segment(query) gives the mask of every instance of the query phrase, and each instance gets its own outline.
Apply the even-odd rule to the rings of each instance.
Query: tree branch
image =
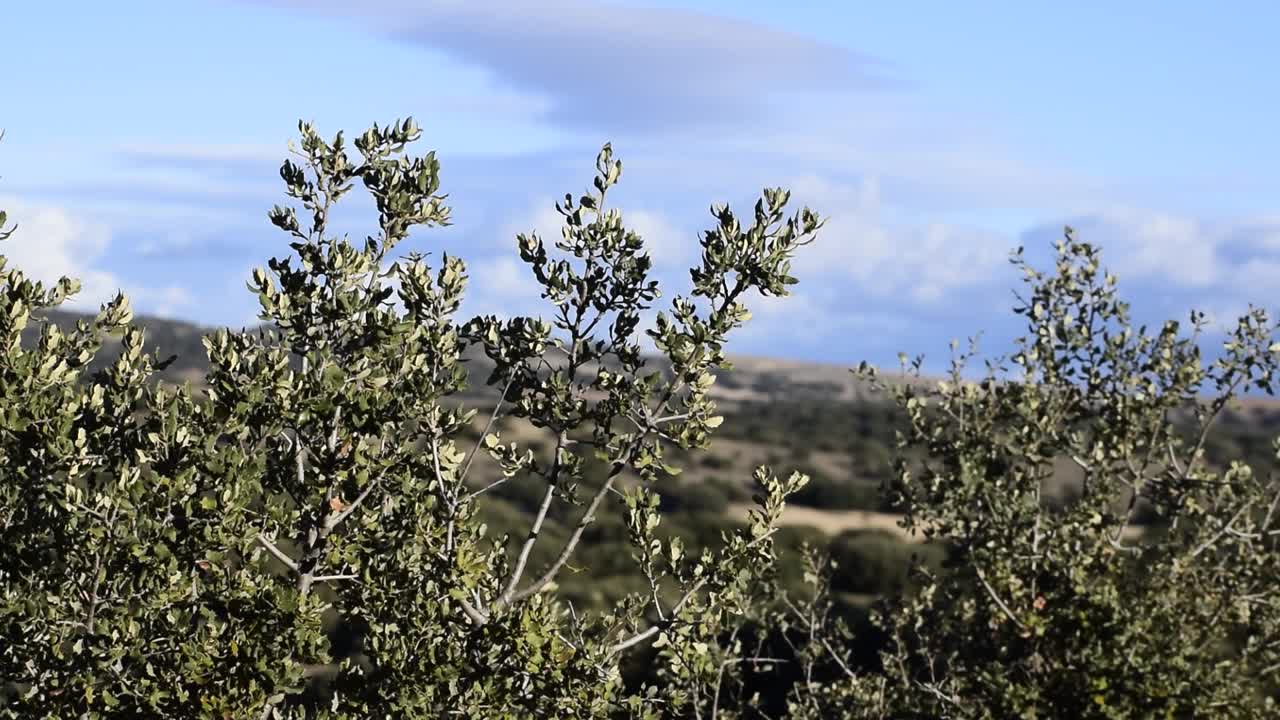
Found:
[[[364,490],[346,507],[340,513],[332,514],[326,519],[324,526],[325,531],[324,536],[330,533],[336,528],[358,509],[375,488],[379,485],[384,476],[380,475],[368,484]]]
[[[587,526],[595,520],[594,515],[624,467],[623,463],[616,463],[613,469],[603,485],[596,493],[583,516],[560,554],[550,568],[537,580],[526,588],[511,595],[508,602],[516,602],[524,599],[538,592],[551,582],[571,556]]]
[[[458,600],[464,612],[475,626],[480,626],[486,624],[488,620],[487,616],[464,598]]]
[[[258,542],[271,554],[278,560],[296,573],[301,573],[300,569],[296,561],[291,558],[281,550],[268,538],[260,532],[257,536]]]
[[[1232,530],[1235,522],[1248,510],[1253,507],[1253,503],[1244,503],[1231,518],[1224,525],[1220,531],[1193,550],[1189,557],[1195,558],[1214,545],[1225,535]]]
[[[327,582],[343,580],[352,580],[360,578],[355,574],[342,574],[340,575],[328,575],[316,576],[312,578],[313,582]]]
[[[485,426],[463,465],[460,474],[459,482],[465,482],[471,466],[483,443],[485,438],[490,433],[498,418],[507,393],[514,382],[514,373],[504,387]],[[482,490],[469,496],[468,500],[490,488],[486,487]]]
[[[674,623],[680,611],[684,606],[708,581],[710,577],[704,577],[688,589],[672,609],[666,619],[631,637],[615,644],[609,648],[610,654],[615,654],[641,643]],[[773,528],[764,534],[748,543],[743,549],[748,549],[769,538],[777,532],[777,528]],[[661,609],[659,608],[659,613],[661,618]]]
[[[464,499],[470,501],[491,490],[506,483],[512,477],[504,475],[501,479],[496,480],[481,488],[468,494]]]
[[[1025,625],[1019,620],[1013,612],[998,595],[989,583],[981,569],[975,565],[975,569],[977,576],[991,598],[1011,621],[1021,629],[1025,629]]]
[[[529,533],[522,548],[506,588],[498,601],[498,605],[506,605],[513,599],[519,581],[523,575],[530,554],[539,536],[544,522],[555,494],[556,486],[553,480],[549,480],[547,490]]]

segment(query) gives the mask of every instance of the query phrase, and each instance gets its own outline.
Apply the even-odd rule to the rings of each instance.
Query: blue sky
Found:
[[[84,308],[123,287],[141,311],[215,324],[252,324],[257,303],[243,286],[251,268],[288,249],[266,220],[267,208],[284,200],[276,170],[302,117],[329,135],[413,115],[425,131],[419,150],[437,149],[457,225],[416,237],[413,249],[460,252],[472,266],[471,312],[538,312],[540,301],[512,250],[517,231],[556,232],[553,198],[588,187],[596,149],[610,140],[627,167],[617,196],[627,218],[651,243],[668,295],[681,291],[712,201],[748,208],[762,186],[783,185],[830,220],[826,232],[796,263],[801,282],[793,298],[753,303],[757,322],[733,341],[731,351],[852,364],[891,361],[900,349],[943,357],[948,339],[984,331],[994,351],[1018,329],[1009,307],[1017,277],[1005,259],[1018,244],[1042,259],[1065,222],[1101,245],[1141,318],[1181,317],[1193,306],[1227,320],[1251,301],[1272,308],[1280,265],[1279,98],[1271,89],[1280,53],[1267,34],[1280,20],[1270,3],[1079,2],[1054,8],[1042,3],[846,2],[522,0],[216,0],[14,3],[0,53],[0,205],[23,227],[1,250],[38,278],[72,274],[85,279]]]

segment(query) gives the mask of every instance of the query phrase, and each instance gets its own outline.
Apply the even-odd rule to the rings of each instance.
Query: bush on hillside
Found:
[[[848,479],[834,479],[805,466],[801,466],[810,478],[810,482],[790,500],[796,504],[826,510],[853,510],[876,511],[884,509],[885,503],[879,486],[874,483]]]
[[[677,472],[668,451],[703,449],[721,420],[707,394],[728,336],[748,319],[747,298],[787,295],[791,257],[822,225],[808,208],[788,216],[788,192],[767,189],[745,223],[718,205],[687,295],[672,298],[645,331],[640,319],[660,298],[643,241],[606,201],[623,168],[607,144],[598,156],[591,191],[557,203],[565,231],[551,246],[536,235],[519,235],[514,249],[542,290],[547,317],[456,317],[470,277],[459,257],[397,252],[415,228],[447,225],[450,217],[435,155],[407,155],[420,131],[409,121],[371,129],[354,139],[355,158],[341,133],[329,140],[300,123],[301,145],[279,171],[293,204],[269,212],[292,251],[251,274],[266,330],[209,333],[206,394],[151,383],[156,367],[123,295],[106,304],[94,320],[64,331],[40,318],[80,288],[71,278],[47,286],[0,262],[0,645],[0,718],[395,718],[672,717],[744,708],[741,678],[752,652],[733,639],[743,626],[758,627],[772,589],[772,535],[786,498],[804,485],[804,477],[754,473],[759,502],[746,524],[694,527],[705,552],[693,553],[666,529],[653,484]],[[458,400],[468,377],[460,358],[470,350],[491,360],[490,397],[503,397],[479,442],[470,442],[477,413]],[[359,241],[329,231],[329,215],[360,184],[376,209],[376,222]],[[579,615],[572,599],[595,594],[576,578],[584,559],[631,572],[599,598],[606,611]],[[608,511],[622,519],[623,541],[596,558],[579,547],[588,529]],[[502,437],[504,415],[537,428],[550,450],[542,454]],[[655,672],[638,685],[625,685],[619,670],[633,652],[653,657]],[[468,475],[478,455],[496,462],[502,479],[482,485]],[[107,338],[118,338],[120,355],[98,371],[93,363]],[[640,351],[644,340],[656,348],[666,372],[655,372]],[[34,345],[19,342],[29,326],[38,330]]]
[[[948,545],[951,559],[943,568],[917,567],[907,592],[888,598],[872,617],[885,639],[880,672],[858,672],[847,661],[857,643],[841,636],[839,622],[825,622],[830,574],[809,573],[819,591],[808,605],[792,603],[792,618],[820,648],[826,671],[842,681],[799,689],[801,716],[1006,718],[1274,717],[1280,677],[1280,489],[1275,476],[1238,459],[1224,466],[1207,462],[1203,446],[1236,393],[1273,391],[1280,374],[1280,349],[1274,321],[1263,310],[1251,308],[1226,335],[1211,361],[1201,357],[1205,316],[1192,312],[1189,331],[1175,321],[1154,329],[1135,327],[1096,248],[1067,231],[1050,273],[1035,269],[1018,253],[1013,257],[1028,285],[1016,310],[1028,323],[1011,356],[988,363],[986,374],[975,377],[966,368],[975,351],[956,355],[944,382],[881,385],[908,414],[910,424],[900,444],[895,473],[906,526]],[[1055,508],[1042,494],[1061,457],[1076,465],[1085,478],[1071,504]],[[1147,506],[1165,526],[1148,534],[1128,532]]]
[[[936,570],[941,567],[947,556],[946,548],[932,543],[910,543],[885,530],[851,530],[840,534],[831,540],[827,551],[834,563],[831,573],[831,586],[834,591],[862,594],[893,595],[906,589],[913,564]]]

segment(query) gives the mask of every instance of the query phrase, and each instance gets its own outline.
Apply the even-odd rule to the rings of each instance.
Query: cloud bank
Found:
[[[372,0],[355,4],[338,0],[263,0],[263,4],[329,14],[358,21],[396,40],[442,51],[458,60],[490,71],[499,81],[548,98],[545,120],[560,127],[593,130],[603,128],[661,133],[670,129],[737,124],[743,116],[775,113],[775,103],[787,93],[874,91],[898,85],[887,63],[870,56],[760,24],[683,9],[633,6],[588,0],[554,0],[532,3],[521,0]]]
[[[82,218],[60,207],[30,203],[11,196],[0,196],[0,207],[5,209],[11,221],[17,224],[17,232],[0,246],[0,253],[8,258],[10,268],[19,269],[30,278],[51,286],[64,276],[80,279],[81,291],[63,305],[68,309],[92,312],[122,289],[136,305],[145,307],[151,315],[171,316],[184,309],[191,301],[190,291],[180,286],[132,285],[123,281],[113,272],[103,269],[102,264],[111,245],[111,230],[103,224]]]

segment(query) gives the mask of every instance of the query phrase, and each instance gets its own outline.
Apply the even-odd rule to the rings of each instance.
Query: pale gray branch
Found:
[[[378,476],[366,486],[364,490],[346,507],[341,512],[331,515],[326,519],[325,526],[327,530],[331,531],[337,527],[356,511],[372,492],[380,483],[383,476]]]
[[[359,578],[359,575],[353,574],[342,574],[340,575],[326,575],[316,576],[312,578],[313,582],[327,582],[345,580],[354,580]]]
[[[1245,503],[1239,509],[1223,527],[1220,531],[1192,551],[1190,557],[1195,558],[1216,544],[1220,539],[1231,531],[1235,522],[1248,510],[1252,507],[1252,503]]]
[[[1025,625],[1020,621],[1009,607],[1004,602],[989,583],[981,569],[975,566],[977,576],[991,598],[1011,621],[1020,628],[1025,629]]]
[[[506,588],[498,603],[504,605],[511,601],[515,594],[519,582],[524,573],[528,558],[539,536],[544,522],[555,494],[556,484],[549,482],[547,489],[532,526],[519,555]]]
[[[609,492],[624,466],[618,464],[600,489],[596,493],[586,511],[560,554],[550,568],[536,581],[524,589],[515,593],[510,598],[511,602],[519,601],[538,592],[552,581],[571,556],[581,538],[584,531],[594,520],[594,515],[604,498]]]
[[[681,610],[687,603],[707,582],[710,578],[704,577],[688,589],[672,609],[667,618],[630,638],[619,642],[610,647],[610,653],[615,654],[641,643],[650,638],[673,623]],[[766,540],[777,532],[777,528],[773,528],[764,534],[748,543],[744,549],[748,549]],[[662,612],[659,606],[658,611],[661,618]]]
[[[462,597],[459,601],[464,612],[475,626],[479,626],[483,625],[488,621],[488,617],[480,611],[466,599]]]
[[[509,378],[497,401],[486,425],[463,465],[460,475],[460,481],[465,481],[468,475],[471,466],[485,439],[491,431],[499,416],[506,395],[514,381],[514,376]],[[470,496],[479,495],[483,490]]]
[[[273,556],[289,568],[296,573],[300,571],[298,564],[291,558],[276,546],[273,541],[268,538],[260,532],[257,536],[258,542]]]

